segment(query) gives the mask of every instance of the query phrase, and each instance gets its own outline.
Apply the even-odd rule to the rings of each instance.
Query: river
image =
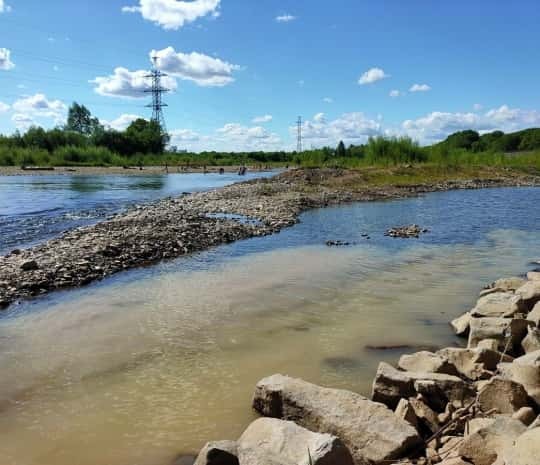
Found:
[[[170,465],[178,455],[195,453],[209,439],[236,439],[254,416],[249,407],[255,383],[264,376],[280,372],[329,386],[351,389],[367,395],[379,360],[395,361],[407,349],[384,351],[369,348],[376,345],[445,346],[463,343],[452,335],[447,322],[472,306],[481,287],[500,276],[519,274],[534,267],[530,261],[540,252],[540,188],[507,188],[437,193],[410,199],[355,204],[309,211],[301,215],[301,223],[273,236],[249,239],[148,268],[126,272],[86,288],[54,294],[13,308],[2,315],[0,324],[0,450],[3,465]],[[388,227],[416,222],[431,231],[417,239],[392,239],[383,235]],[[351,241],[350,247],[326,247],[326,239]]]
[[[240,178],[235,173],[213,174],[191,173],[187,174],[151,175],[50,175],[28,176],[0,176],[0,254],[5,253],[16,247],[26,247],[50,238],[68,229],[94,223],[135,204],[181,194],[185,192],[198,192],[221,187],[243,180],[247,180],[274,175],[276,171],[258,172],[248,172],[245,177]]]

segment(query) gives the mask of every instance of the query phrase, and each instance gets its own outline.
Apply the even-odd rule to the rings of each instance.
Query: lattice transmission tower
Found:
[[[161,81],[162,78],[167,76],[167,74],[161,72],[157,67],[157,62],[158,56],[152,57],[153,63],[153,67],[149,74],[144,77],[152,78],[152,85],[151,89],[146,90],[143,92],[152,94],[152,103],[145,106],[151,108],[152,108],[152,120],[158,123],[162,130],[163,134],[167,134],[167,130],[163,112],[163,108],[168,106],[162,99],[162,95],[170,90],[162,86]]]
[[[297,153],[301,153],[303,150],[302,130],[302,118],[303,117],[299,116],[297,122]]]

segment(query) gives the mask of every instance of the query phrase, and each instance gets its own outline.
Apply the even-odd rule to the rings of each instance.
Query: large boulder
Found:
[[[477,380],[490,378],[493,374],[501,360],[507,362],[514,360],[509,356],[493,350],[479,347],[473,349],[455,348],[451,348],[440,349],[437,354],[446,359],[456,368],[460,375],[472,380]]]
[[[353,459],[349,451],[340,439],[329,434],[321,434],[310,431],[290,421],[286,421],[270,418],[260,418],[252,423],[245,431],[238,441],[238,454],[239,462],[243,465],[354,465]]]
[[[448,359],[438,354],[426,351],[422,351],[413,354],[409,354],[401,356],[398,363],[399,368],[405,371],[440,373],[454,375],[460,375],[454,365],[450,363]]]
[[[399,371],[386,363],[380,362],[373,385],[372,399],[377,402],[381,402],[394,409],[400,399],[413,397],[419,393],[423,394],[430,406],[438,410],[443,409],[445,404],[449,401],[467,402],[474,394],[474,389],[467,383],[460,378],[455,376],[437,373]]]
[[[516,295],[520,296],[522,299],[528,303],[530,307],[539,301],[540,301],[540,280],[536,280],[532,281],[528,281],[522,286],[516,290]]]
[[[540,279],[540,272],[538,271],[532,271],[527,273],[527,279],[533,281],[539,281]]]
[[[194,464],[195,465],[239,465],[238,454],[238,444],[234,441],[216,441],[207,443],[200,452]]]
[[[477,397],[479,407],[484,413],[495,409],[498,413],[507,414],[513,414],[522,408],[528,406],[528,394],[522,385],[514,381],[496,376],[490,379],[480,390]]]
[[[499,457],[503,458],[507,449],[511,447],[516,439],[526,431],[526,427],[520,421],[504,416],[498,416],[495,420],[488,425],[465,437],[459,448],[459,455],[470,462],[475,465],[492,465]]]
[[[523,319],[516,319],[489,317],[483,318],[472,318],[470,322],[470,330],[468,344],[468,348],[473,348],[477,347],[479,342],[484,339],[494,339],[499,341],[499,350],[504,352],[507,348],[511,353],[521,352],[520,344],[527,333],[527,327],[533,325],[530,321]]]
[[[451,325],[456,335],[461,336],[465,336],[468,334],[470,321],[472,317],[470,313],[468,312],[451,321]]]
[[[523,350],[527,353],[536,352],[534,351],[540,350],[540,329],[531,327],[529,327],[527,336],[523,339],[522,344]]]
[[[540,406],[540,350],[538,350],[517,358],[511,363],[502,363],[498,366],[500,374],[503,378],[512,380],[523,385],[528,395]]]
[[[474,317],[503,317],[507,318],[512,317],[516,314],[527,310],[521,297],[511,292],[498,292],[484,296],[478,299],[476,306],[471,311],[471,315]]]
[[[502,278],[497,280],[492,284],[492,288],[498,289],[502,291],[514,291],[520,287],[525,284],[526,280],[520,277],[511,277],[507,278]]]
[[[537,465],[540,461],[540,428],[538,427],[525,432],[518,437],[512,447],[506,449],[504,453],[504,461],[505,465]]]
[[[264,379],[257,383],[252,406],[264,416],[292,420],[300,425],[313,431],[332,434],[342,439],[353,455],[356,465],[379,464],[390,459],[401,458],[410,450],[419,445],[420,438],[415,428],[406,421],[399,418],[384,405],[371,401],[360,395],[349,391],[325,388],[300,380],[281,375],[275,375]]]
[[[401,399],[398,404],[394,412],[397,417],[406,421],[411,424],[414,428],[418,430],[419,424],[418,419],[416,415],[415,411],[408,399]]]
[[[527,320],[533,322],[536,327],[540,327],[540,302],[538,302],[529,313],[527,316]]]

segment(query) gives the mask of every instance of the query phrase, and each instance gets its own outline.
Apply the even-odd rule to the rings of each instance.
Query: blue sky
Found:
[[[290,149],[295,147],[294,121],[301,114],[304,119],[305,146],[335,145],[341,138],[348,143],[360,143],[374,135],[408,135],[427,144],[457,130],[469,128],[485,131],[500,129],[507,131],[540,125],[540,31],[540,5],[537,0],[484,0],[447,2],[431,0],[335,0],[331,3],[320,0],[123,0],[79,1],[0,0],[0,132],[9,133],[36,123],[50,128],[64,120],[67,106],[75,100],[88,106],[104,123],[120,130],[137,116],[150,117],[144,90],[149,84],[144,72],[150,68],[150,53],[154,49],[159,67],[170,75],[166,84],[175,90],[166,96],[165,118],[175,146],[192,150],[225,150]]]

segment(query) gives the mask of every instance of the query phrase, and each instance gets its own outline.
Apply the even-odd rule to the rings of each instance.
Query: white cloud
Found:
[[[384,79],[390,77],[390,75],[386,74],[383,69],[374,67],[362,74],[358,81],[360,85],[370,84]]]
[[[313,122],[314,121],[318,123],[322,123],[325,122],[325,114],[322,112],[315,114],[313,118]]]
[[[12,10],[10,6],[6,4],[5,4],[4,0],[0,0],[0,13],[9,12]]]
[[[431,88],[429,85],[425,84],[413,84],[409,90],[411,92],[426,92],[431,90]]]
[[[324,99],[323,97],[323,102],[330,104],[334,102],[333,98],[329,97],[325,97]]]
[[[2,113],[6,112],[11,108],[10,105],[4,103],[0,101],[0,113]]]
[[[27,130],[31,125],[50,126],[51,120],[53,124],[61,124],[65,121],[66,115],[67,107],[61,100],[50,100],[43,94],[38,93],[32,96],[27,96],[19,99],[14,102],[11,107],[14,112],[11,119],[16,128],[20,130]]]
[[[168,47],[160,51],[152,50],[150,57],[157,57],[156,66],[161,70],[171,75],[181,79],[194,81],[198,86],[224,86],[234,82],[233,72],[242,68],[241,67],[200,53],[194,52],[187,54],[175,51],[174,47]]]
[[[391,90],[389,94],[389,96],[393,98],[397,98],[401,96],[403,94],[398,90]]]
[[[219,16],[219,10],[220,0],[196,0],[190,1],[168,0],[139,0],[139,6],[123,6],[122,11],[126,13],[140,13],[143,18],[156,24],[166,29],[178,30],[186,24],[208,15],[215,17]]]
[[[441,140],[455,132],[470,129],[478,131],[482,133],[497,130],[501,130],[505,132],[511,132],[534,126],[540,126],[540,112],[533,110],[511,109],[506,104],[498,108],[490,110],[482,114],[470,112],[464,113],[434,112],[415,120],[407,120],[402,123],[402,131],[423,143],[430,143]]]
[[[33,118],[27,115],[17,113],[13,115],[11,119],[14,125],[18,130],[21,130],[25,131],[29,128],[34,125],[36,125],[36,123]]]
[[[0,70],[9,70],[15,67],[15,65],[11,60],[11,52],[9,49],[5,48],[0,48]]]
[[[144,119],[142,116],[133,114],[122,114],[117,118],[111,121],[101,120],[101,123],[105,126],[115,130],[120,131],[124,130],[134,121],[138,119]]]
[[[170,138],[170,144],[178,147],[181,149],[186,147],[186,144],[193,147],[193,143],[201,140],[201,136],[196,132],[190,129],[176,129],[169,132]]]
[[[39,93],[32,96],[24,97],[14,102],[12,106],[13,110],[16,114],[18,121],[23,121],[23,117],[28,119],[37,117],[53,119],[57,124],[63,121],[65,117],[67,107],[61,100],[50,100],[43,94]]]
[[[303,136],[305,140],[310,142],[313,146],[334,146],[342,139],[347,145],[352,143],[356,144],[365,142],[370,137],[383,134],[382,128],[380,122],[368,118],[360,111],[355,113],[347,113],[334,120],[327,121],[322,113],[317,114],[311,121],[305,121],[303,125]],[[291,136],[296,134],[296,127],[290,127]]]
[[[275,20],[280,23],[284,23],[293,21],[297,18],[296,17],[290,14],[284,14],[276,17]]]
[[[177,129],[170,131],[171,139],[171,145],[175,145],[180,149],[184,149],[196,152],[217,150],[215,151],[266,151],[281,150],[283,147],[283,142],[277,134],[271,132],[260,126],[246,126],[236,123],[228,123],[222,127],[208,134],[201,134],[190,129]]]
[[[144,70],[132,71],[122,67],[117,67],[112,75],[101,77],[97,77],[89,82],[96,86],[94,89],[96,93],[105,96],[128,98],[147,98],[145,91],[151,90],[151,79],[147,78],[149,72]],[[177,87],[176,80],[170,77],[165,77],[162,81],[163,86],[174,91]]]
[[[272,121],[273,118],[272,115],[266,115],[254,117],[252,121],[254,124],[258,124],[265,123]]]

